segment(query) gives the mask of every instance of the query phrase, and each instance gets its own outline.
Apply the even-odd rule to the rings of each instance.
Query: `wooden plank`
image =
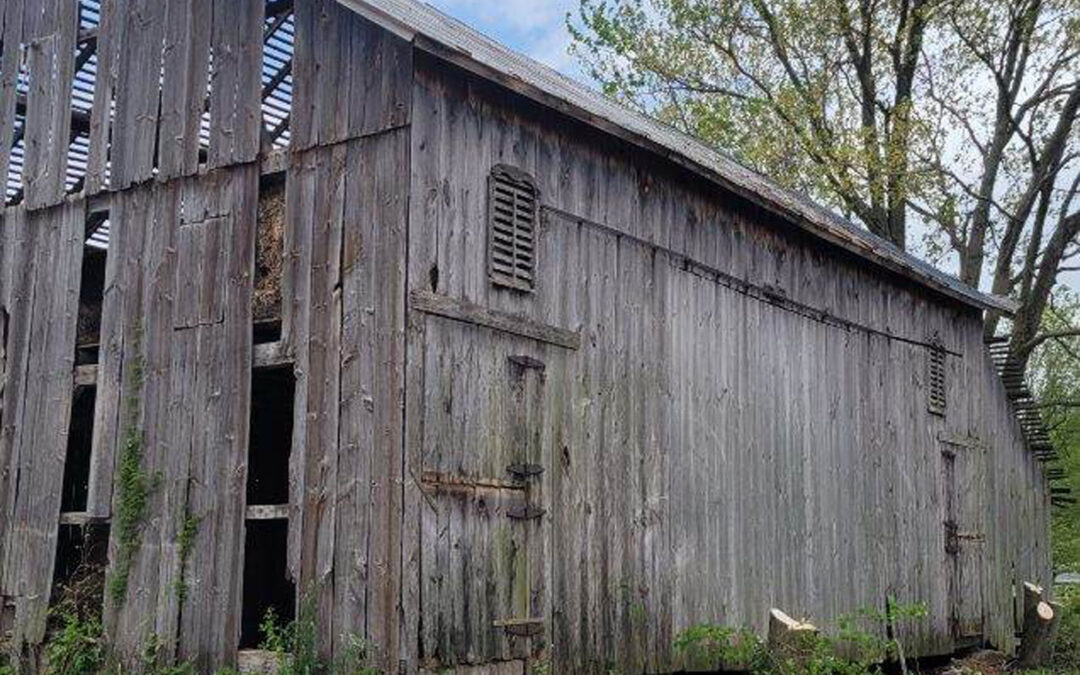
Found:
[[[124,22],[125,26],[120,44],[114,46],[118,60],[115,90],[115,128],[125,131],[111,134],[111,168],[110,187],[115,190],[122,190],[151,178],[155,164],[159,108],[165,14],[167,3],[150,0],[117,0],[115,20]]]
[[[9,0],[4,7],[4,17],[2,48],[0,59],[0,138],[9,139],[14,138],[15,124],[15,116],[20,70],[23,60],[23,37],[24,15],[26,0]],[[0,143],[0,175],[9,175],[11,148],[9,142]]]
[[[147,338],[157,335],[145,311],[147,306],[147,276],[153,265],[147,253],[149,243],[158,231],[154,216],[152,187],[144,187],[115,197],[110,234],[110,255],[106,262],[106,295],[103,306],[101,367],[111,378],[100,383],[95,403],[95,444],[92,453],[92,470],[101,474],[97,479],[108,484],[108,492],[95,492],[93,501],[88,499],[88,512],[95,513],[98,501],[105,501],[101,515],[124,514],[136,525],[142,524],[135,539],[130,539],[131,529],[116,526],[110,529],[108,578],[112,587],[105,595],[103,620],[114,649],[123,658],[134,658],[138,651],[145,622],[156,619],[157,578],[139,556],[145,545],[151,558],[157,561],[159,520],[142,523],[155,497],[149,494],[141,514],[133,510],[139,487],[156,467],[152,462],[158,453],[152,429],[146,428],[147,411],[154,407],[147,404],[147,375],[156,366],[148,356]],[[114,257],[117,261],[112,278],[108,269]],[[122,292],[109,288],[110,282],[117,283]],[[128,474],[121,479],[126,461]],[[98,417],[105,418],[99,428]]]
[[[25,148],[23,174],[24,191],[27,209],[34,209],[57,204],[64,197],[68,149],[71,126],[71,101],[74,72],[75,46],[78,20],[76,3],[66,0],[42,3],[53,7],[47,22],[38,28],[39,35],[27,47],[27,55],[29,79],[24,140]]]
[[[213,0],[212,50],[213,54],[210,94],[210,134],[208,163],[211,168],[256,160],[260,147],[261,103],[262,34],[265,0]]]
[[[243,558],[250,389],[250,366],[253,356],[251,329],[251,299],[254,257],[254,234],[257,200],[257,165],[248,165],[207,175],[203,186],[206,207],[201,216],[214,218],[221,214],[230,214],[219,222],[224,240],[232,242],[223,268],[203,265],[198,271],[226,284],[224,321],[195,328],[198,352],[195,397],[197,403],[191,455],[191,478],[187,494],[187,510],[201,520],[188,563],[188,590],[181,608],[178,654],[181,659],[191,660],[202,668],[215,669],[230,661],[238,646]],[[204,294],[204,302],[213,302]]]
[[[109,519],[93,516],[84,512],[64,512],[60,514],[59,525],[66,525],[83,527],[90,525],[107,524]]]
[[[109,185],[110,134],[114,118],[113,103],[115,99],[120,63],[120,49],[123,44],[127,26],[125,8],[126,0],[101,0],[96,52],[97,56],[97,66],[88,140],[88,153],[84,192],[88,195],[98,194]]]
[[[412,45],[332,0],[314,0],[296,4],[293,67],[294,89],[290,129],[290,145],[292,149],[306,149],[373,134],[408,124],[411,113],[412,76]],[[334,111],[348,111],[343,115]]]
[[[281,343],[274,342],[254,345],[253,352],[252,369],[272,369],[288,367],[292,364],[292,359],[285,354]],[[99,367],[97,364],[85,364],[74,367],[73,386],[78,387],[96,387]]]
[[[246,508],[245,518],[248,520],[286,520],[289,516],[289,504],[281,505],[248,505]]]
[[[338,632],[333,623],[334,557],[336,531],[338,463],[341,302],[340,272],[345,190],[345,146],[334,146],[319,151],[312,219],[310,285],[309,342],[297,357],[297,363],[305,374],[306,416],[295,438],[304,439],[303,462],[305,492],[301,506],[302,548],[298,588],[314,606],[316,619],[323,633],[319,640],[320,652],[332,654],[333,636]]]
[[[11,531],[16,507],[18,466],[22,424],[28,397],[27,376],[32,313],[34,297],[34,233],[26,227],[26,210],[19,208],[6,212],[4,220],[5,238],[5,256],[12,264],[12,274],[5,298],[9,332],[7,336],[5,384],[3,408],[4,415],[0,429],[0,510],[4,515],[4,522],[0,530],[0,589],[14,603],[17,575],[9,575],[7,561],[10,547]]]
[[[374,435],[371,451],[371,490],[368,496],[371,527],[368,555],[374,567],[368,599],[368,635],[373,642],[382,645],[380,668],[391,670],[398,659],[400,615],[397,610],[401,585],[401,523],[402,439],[404,398],[405,274],[409,160],[409,134],[407,129],[401,129],[358,142],[361,148],[350,165],[348,196],[360,200],[359,218],[372,235],[369,239],[373,244],[371,263],[368,270],[357,270],[369,275],[365,282],[373,310],[369,352],[373,368],[369,372],[371,390],[374,401]]]
[[[213,32],[212,0],[172,0],[167,4],[164,37],[162,83],[162,95],[158,137],[158,178],[164,179],[195,174],[198,170],[200,143],[199,133],[209,85],[210,37]]]
[[[516,316],[501,312],[487,309],[482,306],[433,293],[422,289],[415,289],[409,293],[410,308],[422,312],[507,333],[524,337],[572,350],[578,350],[582,346],[580,333],[549,325],[542,324],[522,316]]]
[[[39,644],[44,637],[55,555],[68,422],[72,397],[70,375],[73,365],[82,250],[83,213],[81,202],[28,215],[26,223],[31,239],[25,260],[29,297],[16,319],[28,322],[23,334],[34,347],[23,358],[25,383],[6,392],[21,388],[21,419],[4,419],[5,436],[10,439],[10,462],[17,469],[18,483],[6,485],[3,500],[7,508],[2,595],[14,596],[16,604],[13,644]],[[5,405],[6,410],[16,410],[14,405]]]

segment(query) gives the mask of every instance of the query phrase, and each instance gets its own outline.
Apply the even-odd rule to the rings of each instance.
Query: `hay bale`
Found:
[[[253,317],[256,322],[275,321],[281,318],[281,286],[284,255],[283,242],[285,223],[285,181],[277,181],[263,187],[260,193],[258,216],[253,304]]]

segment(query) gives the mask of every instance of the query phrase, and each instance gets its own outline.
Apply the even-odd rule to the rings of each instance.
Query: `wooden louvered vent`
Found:
[[[945,370],[946,351],[939,337],[935,335],[931,340],[928,350],[928,411],[938,415],[944,415],[946,411],[946,389]]]
[[[529,175],[513,167],[500,165],[494,168],[489,178],[488,233],[488,256],[489,278],[495,284],[524,291],[533,291],[535,287],[536,257],[536,240],[538,201],[535,183]]]

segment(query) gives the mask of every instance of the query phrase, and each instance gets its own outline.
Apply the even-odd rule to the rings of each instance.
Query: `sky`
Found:
[[[574,58],[566,52],[570,39],[566,29],[565,18],[567,13],[577,8],[579,0],[425,0],[430,4],[508,46],[579,80],[583,78]]]

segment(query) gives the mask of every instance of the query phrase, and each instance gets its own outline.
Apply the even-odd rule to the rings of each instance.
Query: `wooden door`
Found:
[[[421,505],[420,546],[421,663],[429,668],[527,659],[543,647],[547,609],[546,559],[544,553],[547,519],[544,488],[551,455],[545,417],[548,406],[548,379],[560,349],[500,330],[428,314],[419,319],[423,324],[422,353],[422,392],[409,395],[421,398],[420,422]]]
[[[985,580],[986,446],[977,439],[969,437],[950,437],[942,439],[945,495],[944,541],[949,566],[953,637],[960,643],[977,640],[984,635],[984,594]]]

